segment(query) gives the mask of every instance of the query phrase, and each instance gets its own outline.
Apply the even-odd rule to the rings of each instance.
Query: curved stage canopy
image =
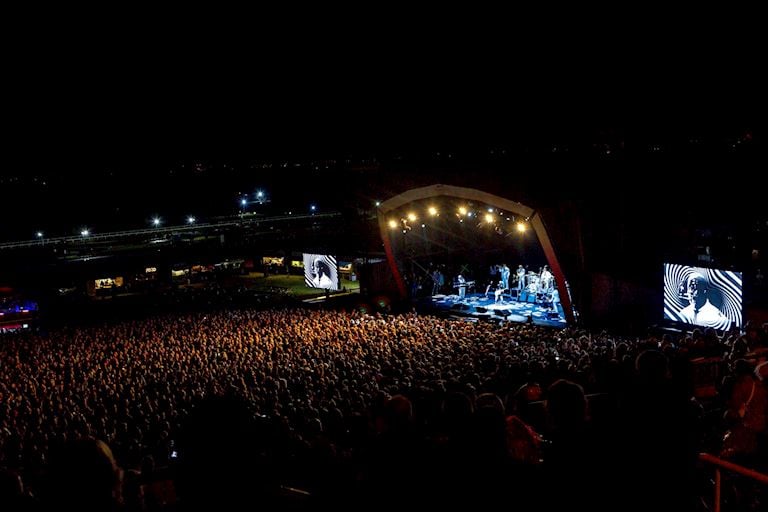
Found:
[[[389,265],[394,276],[401,298],[406,298],[406,286],[395,259],[388,227],[388,214],[410,203],[421,200],[442,197],[447,197],[482,203],[517,215],[526,219],[534,231],[542,248],[554,276],[565,315],[569,325],[575,321],[566,282],[563,272],[545,227],[540,217],[535,210],[523,204],[479,190],[442,184],[437,184],[430,186],[408,190],[381,203],[378,208],[378,222]]]

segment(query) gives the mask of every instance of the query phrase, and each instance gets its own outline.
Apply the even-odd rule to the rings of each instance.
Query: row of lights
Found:
[[[154,217],[151,221],[151,223],[154,227],[158,227],[162,225],[162,219],[158,217]],[[190,215],[186,219],[187,224],[191,225],[195,224],[197,220],[195,216]],[[85,228],[80,231],[80,235],[83,237],[87,237],[91,234],[89,228]],[[37,231],[35,236],[39,239],[43,239],[45,234],[41,231]],[[317,212],[317,206],[313,204],[308,207],[312,213]]]
[[[408,212],[405,217],[401,218],[399,222],[394,219],[389,219],[388,224],[391,229],[396,229],[401,225],[409,230],[408,223],[415,223],[418,219],[418,215],[414,212]],[[461,224],[465,217],[469,219],[478,215],[464,206],[459,206],[455,214]],[[489,207],[483,218],[486,224],[493,225],[497,223],[497,216],[494,209]],[[433,206],[427,208],[427,214],[431,217],[436,217],[440,216],[439,210]],[[522,221],[516,221],[516,227],[519,232],[525,232],[527,228],[526,223]],[[506,221],[512,221],[511,217],[506,217]],[[421,227],[427,227],[423,223]]]
[[[255,202],[261,204],[268,201],[266,193],[259,189],[255,194],[256,200]],[[154,227],[158,227],[162,225],[162,219],[158,217],[154,217],[151,221],[151,223]],[[240,199],[240,205],[245,208],[249,203],[248,196],[245,196]],[[89,228],[85,228],[80,231],[80,235],[83,237],[87,237],[91,234]],[[186,222],[190,225],[195,224],[197,219],[191,215],[187,217]],[[37,231],[35,236],[39,239],[44,239],[44,233],[41,231]],[[310,212],[314,213],[317,211],[317,207],[314,203],[309,206]]]
[[[159,217],[155,217],[151,220],[151,224],[156,227],[162,226],[162,221]],[[81,237],[88,237],[91,233],[90,228],[83,228],[80,232]],[[195,216],[190,215],[186,219],[187,224],[195,224],[197,220]],[[44,231],[37,231],[35,236],[39,239],[44,239]]]

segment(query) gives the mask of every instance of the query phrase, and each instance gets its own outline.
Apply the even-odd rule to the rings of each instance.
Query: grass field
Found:
[[[298,297],[309,296],[314,296],[323,294],[324,290],[306,287],[303,276],[297,275],[270,275],[265,278],[261,272],[256,272],[242,277],[249,281],[249,285],[255,288],[259,288],[278,287],[285,288],[293,295]],[[360,285],[358,281],[350,281],[342,278],[340,285],[348,291],[355,292],[359,291]]]

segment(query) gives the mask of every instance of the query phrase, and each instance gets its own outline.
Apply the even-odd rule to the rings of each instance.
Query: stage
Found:
[[[529,295],[524,292],[519,301],[515,294],[503,296],[503,300],[496,302],[493,294],[469,293],[462,299],[457,295],[444,295],[440,294],[420,299],[418,305],[420,310],[436,314],[445,314],[456,317],[517,322],[531,322],[537,325],[556,327],[563,327],[567,326],[562,309],[559,303],[553,306],[551,302],[539,301],[534,294]]]

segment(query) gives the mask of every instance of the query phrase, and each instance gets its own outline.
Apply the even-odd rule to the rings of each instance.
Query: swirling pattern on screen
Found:
[[[664,318],[673,321],[687,323],[680,312],[690,303],[686,295],[688,278],[695,273],[699,273],[705,276],[709,282],[708,300],[716,307],[730,320],[732,325],[741,327],[742,323],[742,274],[738,272],[681,265],[677,264],[665,264],[664,279]]]
[[[338,269],[336,257],[330,255],[312,254],[304,253],[303,256],[305,279],[306,286],[312,288],[320,288],[334,290],[338,290]],[[317,272],[322,269],[322,273]]]

